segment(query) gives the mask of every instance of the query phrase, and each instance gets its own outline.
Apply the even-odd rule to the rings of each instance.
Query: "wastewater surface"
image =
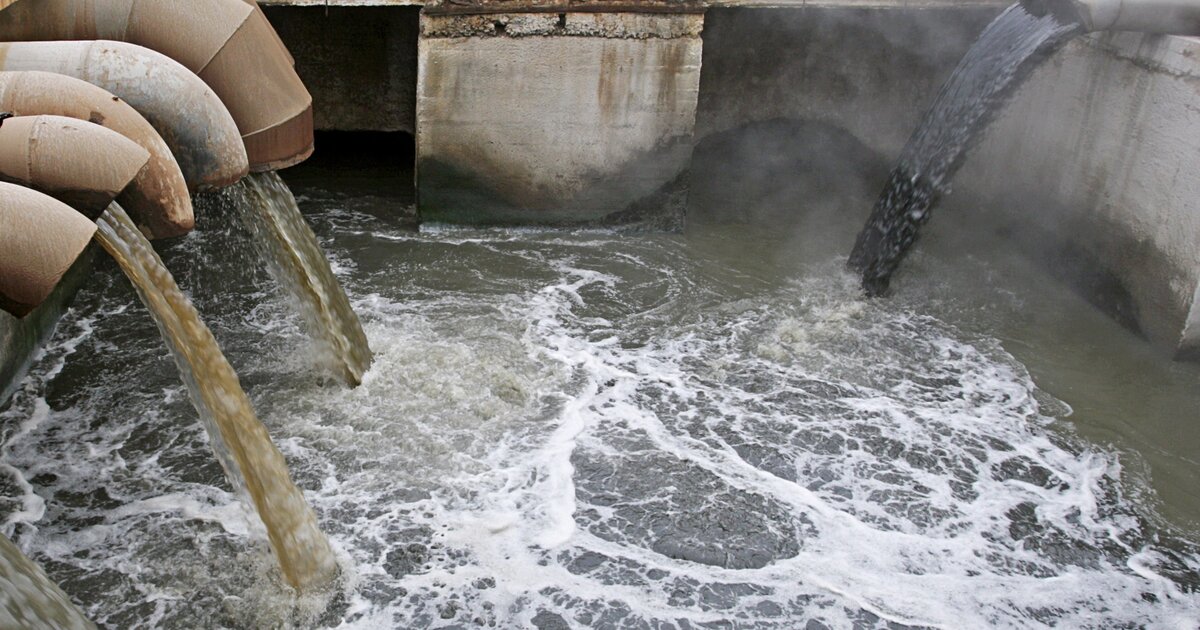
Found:
[[[287,175],[360,318],[376,358],[356,390],[326,372],[301,318],[278,293],[228,208],[203,204],[200,230],[161,248],[162,257],[209,325],[329,536],[343,574],[335,590],[296,598],[283,587],[263,533],[229,487],[155,325],[114,263],[103,262],[1,419],[0,504],[7,532],[96,622],[109,627],[616,627],[620,628],[1195,627],[1200,608],[1200,429],[1200,369],[1167,361],[1021,260],[935,229],[911,257],[893,300],[865,300],[844,256],[878,186],[861,186],[860,196],[780,196],[807,201],[790,225],[693,220],[683,235],[610,230],[411,228],[411,199],[362,173],[342,181],[311,169]]]

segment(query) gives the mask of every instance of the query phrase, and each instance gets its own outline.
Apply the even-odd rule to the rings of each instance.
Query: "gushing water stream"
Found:
[[[248,496],[264,526],[286,582],[300,590],[328,585],[337,570],[330,547],[301,491],[293,484],[283,457],[257,417],[235,373],[188,298],[180,290],[152,247],[119,206],[114,204],[98,219],[97,239],[121,267],[152,314],[173,356],[192,400],[209,435],[212,447],[234,488]]]
[[[322,349],[321,353],[331,369],[349,384],[357,386],[372,360],[372,355],[358,318],[351,307],[312,231],[305,221],[290,190],[275,172],[252,174],[243,180],[248,208],[241,215],[253,236],[252,241],[260,251],[272,275],[293,301],[305,320],[309,333]]]
[[[950,181],[979,137],[1015,91],[1042,61],[1084,30],[1080,24],[1061,22],[1052,12],[1040,17],[1032,15],[1021,4],[1013,4],[985,29],[941,89],[932,106],[908,141],[851,253],[850,266],[862,274],[863,288],[873,296],[887,291],[891,277],[917,238],[939,197],[948,190]]]
[[[0,535],[0,627],[27,630],[86,630],[96,628],[75,607],[68,597],[58,586],[48,579],[43,571],[20,552],[7,537]]]

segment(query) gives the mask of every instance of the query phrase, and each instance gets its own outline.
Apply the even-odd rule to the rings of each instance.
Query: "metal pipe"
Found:
[[[20,42],[0,44],[0,71],[45,71],[68,76],[87,81],[119,97],[130,105],[152,125],[171,149],[192,191],[220,188],[236,182],[248,172],[248,160],[237,124],[219,98],[199,77],[171,58],[143,47],[116,41],[63,41],[59,42]]]
[[[112,130],[85,121],[59,116],[39,115],[10,117],[0,122],[0,179],[27,187],[46,194],[93,218],[97,216],[134,181],[136,176],[149,162],[149,153],[135,142]]]
[[[311,97],[295,72],[292,61],[263,14],[243,0],[21,0],[0,12],[0,41],[107,39],[124,41],[151,48],[172,57],[204,79],[228,107],[241,132],[254,172],[289,166],[305,159],[313,151]]]
[[[139,226],[154,239],[183,234],[191,230],[194,224],[193,209],[184,175],[166,143],[149,123],[127,103],[110,93],[81,79],[45,72],[0,72],[0,111],[8,111],[20,116],[50,114],[85,120],[111,129],[135,142],[150,153],[149,162],[118,200],[134,217]],[[191,151],[199,151],[202,147],[192,146]]]
[[[77,211],[47,195],[13,184],[0,182],[0,308],[17,317],[23,317],[46,299],[77,258],[85,251],[97,228],[95,224]]]
[[[276,31],[272,28],[272,38],[282,52],[287,58],[290,65],[295,66],[295,60]],[[243,0],[249,5],[266,21],[266,16],[261,7],[256,0]]]
[[[1131,31],[1147,33],[1189,36],[1200,36],[1200,3],[1195,0],[1021,0],[1022,5],[1038,15],[1048,12],[1056,13],[1062,19],[1078,22],[1088,31]]]

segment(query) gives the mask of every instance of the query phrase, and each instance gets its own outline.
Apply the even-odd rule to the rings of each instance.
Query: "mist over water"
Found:
[[[932,105],[910,137],[850,255],[850,265],[862,274],[864,289],[873,296],[886,292],[892,275],[916,240],[938,199],[949,190],[951,180],[987,127],[1011,97],[1042,61],[1084,30],[1081,25],[1048,12],[1044,15],[1033,15],[1020,3],[1011,6],[985,28],[942,87]]]
[[[208,443],[152,323],[112,264],[97,272],[0,422],[5,429],[5,529],[100,624],[246,628],[282,625],[359,627],[806,627],[1099,627],[1192,625],[1200,598],[1200,556],[1195,533],[1162,519],[1135,454],[1074,429],[1088,419],[1047,389],[1006,349],[1007,339],[1031,339],[996,323],[1039,303],[1006,290],[1025,272],[978,260],[919,252],[903,301],[867,301],[835,252],[845,240],[828,238],[823,251],[808,240],[748,225],[690,226],[688,235],[620,235],[602,230],[475,230],[433,225],[416,232],[401,225],[395,199],[301,185],[299,198],[376,352],[359,388],[330,384],[311,369],[315,346],[267,274],[230,253],[252,246],[219,210],[203,213],[201,230],[166,247],[163,256],[212,328],[326,530],[345,575],[336,593],[296,601],[277,581],[260,526],[245,513],[208,450]],[[989,279],[986,292],[966,294],[959,276]]]

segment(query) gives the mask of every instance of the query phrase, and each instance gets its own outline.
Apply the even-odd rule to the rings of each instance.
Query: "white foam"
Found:
[[[455,245],[467,238],[526,266],[523,279],[481,279],[484,288],[411,291],[420,278],[347,278],[377,359],[357,390],[328,386],[306,376],[295,318],[279,324],[277,304],[227,326],[280,335],[265,353],[246,353],[238,370],[330,535],[346,572],[343,607],[327,622],[341,628],[381,628],[492,621],[502,627],[528,627],[542,610],[578,625],[716,623],[792,627],[810,618],[834,627],[895,623],[947,628],[1106,625],[1178,626],[1194,616],[1198,596],[1171,579],[1172,571],[1196,576],[1200,563],[1190,546],[1166,546],[1142,530],[1141,508],[1123,497],[1118,456],[1072,436],[1044,413],[1037,387],[1025,369],[988,339],[969,338],[932,317],[858,299],[846,278],[824,273],[783,287],[745,287],[664,245],[552,232],[435,231],[387,234],[378,247]],[[145,622],[182,625],[254,625],[247,608],[264,607],[275,614],[294,605],[258,563],[266,554],[229,492],[187,475],[206,452],[182,401],[162,408],[158,390],[129,395],[129,383],[104,382],[69,408],[46,413],[1,461],[17,468],[56,468],[61,476],[51,489],[105,486],[117,506],[60,507],[27,541],[38,553],[96,576],[114,572],[127,582],[116,595],[83,594],[95,618],[118,620],[144,594],[193,589],[201,604],[161,594]],[[737,568],[701,562],[704,543],[733,557],[763,554]],[[92,441],[91,461],[74,461],[50,440]],[[656,518],[689,529],[672,548],[648,522]],[[222,572],[220,580],[169,572],[183,562]],[[163,433],[163,450],[136,445],[147,426]],[[100,435],[88,432],[86,419],[101,414],[111,423]],[[99,320],[88,343],[98,343],[118,325]],[[225,598],[242,602],[223,614],[206,607]],[[45,360],[34,370],[37,383],[51,380]],[[9,414],[37,408],[25,394]]]

